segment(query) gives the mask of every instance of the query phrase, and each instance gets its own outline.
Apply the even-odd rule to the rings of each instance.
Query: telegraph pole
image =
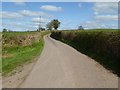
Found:
[[[41,15],[39,18],[39,25],[38,29],[40,32],[42,28],[41,25]]]

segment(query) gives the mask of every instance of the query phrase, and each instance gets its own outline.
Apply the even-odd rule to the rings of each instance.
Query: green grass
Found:
[[[89,56],[98,62],[106,68],[110,70],[114,73],[116,73],[119,77],[120,75],[120,59],[119,61],[120,56],[119,49],[120,51],[119,45],[120,47],[120,31],[116,30],[109,29],[105,30],[107,29],[102,30],[104,29],[100,29],[98,30],[85,30],[79,31],[81,30],[69,31],[53,32],[52,31],[51,37],[52,37],[65,43],[73,47],[82,53],[87,55]]]
[[[43,36],[49,33],[50,32],[41,32],[42,37],[38,43],[33,43],[32,45],[28,46],[23,46],[11,47],[7,47],[3,48],[3,54],[7,55],[6,56],[2,58],[2,74],[5,75],[9,74],[10,72],[14,70],[19,66],[21,66],[28,62],[29,62],[38,56],[39,56],[42,51],[43,47],[44,47],[44,43]],[[33,34],[35,32],[30,32],[26,33],[28,32],[24,32],[20,33],[16,32],[14,33],[7,33],[8,37],[12,35],[16,35],[16,36],[20,34],[25,35],[29,33],[29,34]]]

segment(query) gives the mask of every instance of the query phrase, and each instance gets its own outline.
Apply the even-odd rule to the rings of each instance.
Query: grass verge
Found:
[[[27,62],[29,62],[38,56],[39,56],[42,51],[43,47],[44,47],[44,43],[43,36],[49,33],[50,32],[41,32],[41,35],[42,37],[39,42],[35,43],[31,44],[33,45],[27,46],[23,46],[11,47],[7,47],[3,48],[2,64],[2,74],[5,75],[9,74],[10,72],[14,70],[18,67],[21,66]]]

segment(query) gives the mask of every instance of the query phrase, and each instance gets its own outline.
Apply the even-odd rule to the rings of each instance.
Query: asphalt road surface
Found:
[[[59,41],[53,39],[48,36],[43,37],[45,41],[45,45],[42,53],[36,64],[33,69],[29,75],[24,81],[21,85],[20,88],[118,88],[118,77],[107,70],[100,65],[95,61],[87,56],[81,53],[69,46]]]

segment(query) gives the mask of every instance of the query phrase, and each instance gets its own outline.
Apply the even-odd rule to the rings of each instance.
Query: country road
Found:
[[[20,86],[20,88],[118,88],[118,77],[115,75],[111,73],[96,62],[87,56],[81,53],[69,46],[59,41],[53,39],[48,36],[43,37],[45,41],[45,45],[42,53],[40,57],[36,63],[33,69],[29,75]]]

